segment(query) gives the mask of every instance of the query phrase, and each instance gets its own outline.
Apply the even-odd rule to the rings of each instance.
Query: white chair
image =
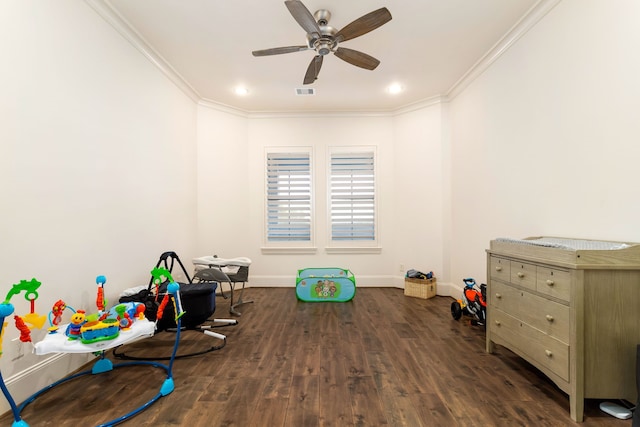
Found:
[[[216,282],[220,283],[220,290],[224,299],[226,297],[222,288],[222,283],[228,283],[230,287],[230,306],[229,313],[236,315],[242,315],[235,308],[241,305],[255,302],[252,300],[242,300],[246,282],[248,281],[249,267],[251,264],[251,259],[244,257],[226,259],[220,258],[215,255],[196,258],[192,260],[195,268],[194,279],[203,282]],[[237,302],[234,302],[234,294],[236,283],[241,283],[242,287]]]

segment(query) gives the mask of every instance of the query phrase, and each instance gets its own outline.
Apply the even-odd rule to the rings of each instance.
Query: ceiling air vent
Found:
[[[313,88],[296,88],[296,94],[299,96],[311,96],[315,95],[315,89]]]

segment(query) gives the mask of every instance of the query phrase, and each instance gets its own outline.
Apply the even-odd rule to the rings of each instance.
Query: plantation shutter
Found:
[[[267,241],[309,241],[311,237],[311,184],[310,153],[267,153]]]
[[[362,240],[375,240],[375,205],[374,152],[364,152],[360,153],[331,153],[330,191],[331,231],[331,238],[335,241]]]

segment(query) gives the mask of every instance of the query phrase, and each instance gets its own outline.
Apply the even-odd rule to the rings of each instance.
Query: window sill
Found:
[[[317,254],[317,247],[261,247],[261,253],[267,255],[289,255],[312,254]]]
[[[381,247],[326,247],[324,251],[328,254],[379,254],[383,251]]]

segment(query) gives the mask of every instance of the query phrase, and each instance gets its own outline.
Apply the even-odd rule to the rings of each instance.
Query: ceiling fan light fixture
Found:
[[[332,50],[334,44],[331,40],[323,38],[322,38],[315,43],[315,48],[318,54],[319,55],[323,56],[329,54]]]
[[[390,21],[393,17],[385,6],[360,17],[348,24],[339,31],[328,25],[332,14],[326,9],[317,10],[313,15],[301,0],[284,0],[285,5],[296,22],[305,30],[307,41],[307,46],[289,46],[252,51],[252,56],[263,56],[276,55],[314,49],[316,53],[307,69],[303,81],[304,85],[312,84],[317,80],[324,56],[332,52],[340,59],[352,65],[369,70],[373,70],[380,64],[379,60],[365,53],[355,50],[337,46],[342,42],[350,40],[368,33]]]

